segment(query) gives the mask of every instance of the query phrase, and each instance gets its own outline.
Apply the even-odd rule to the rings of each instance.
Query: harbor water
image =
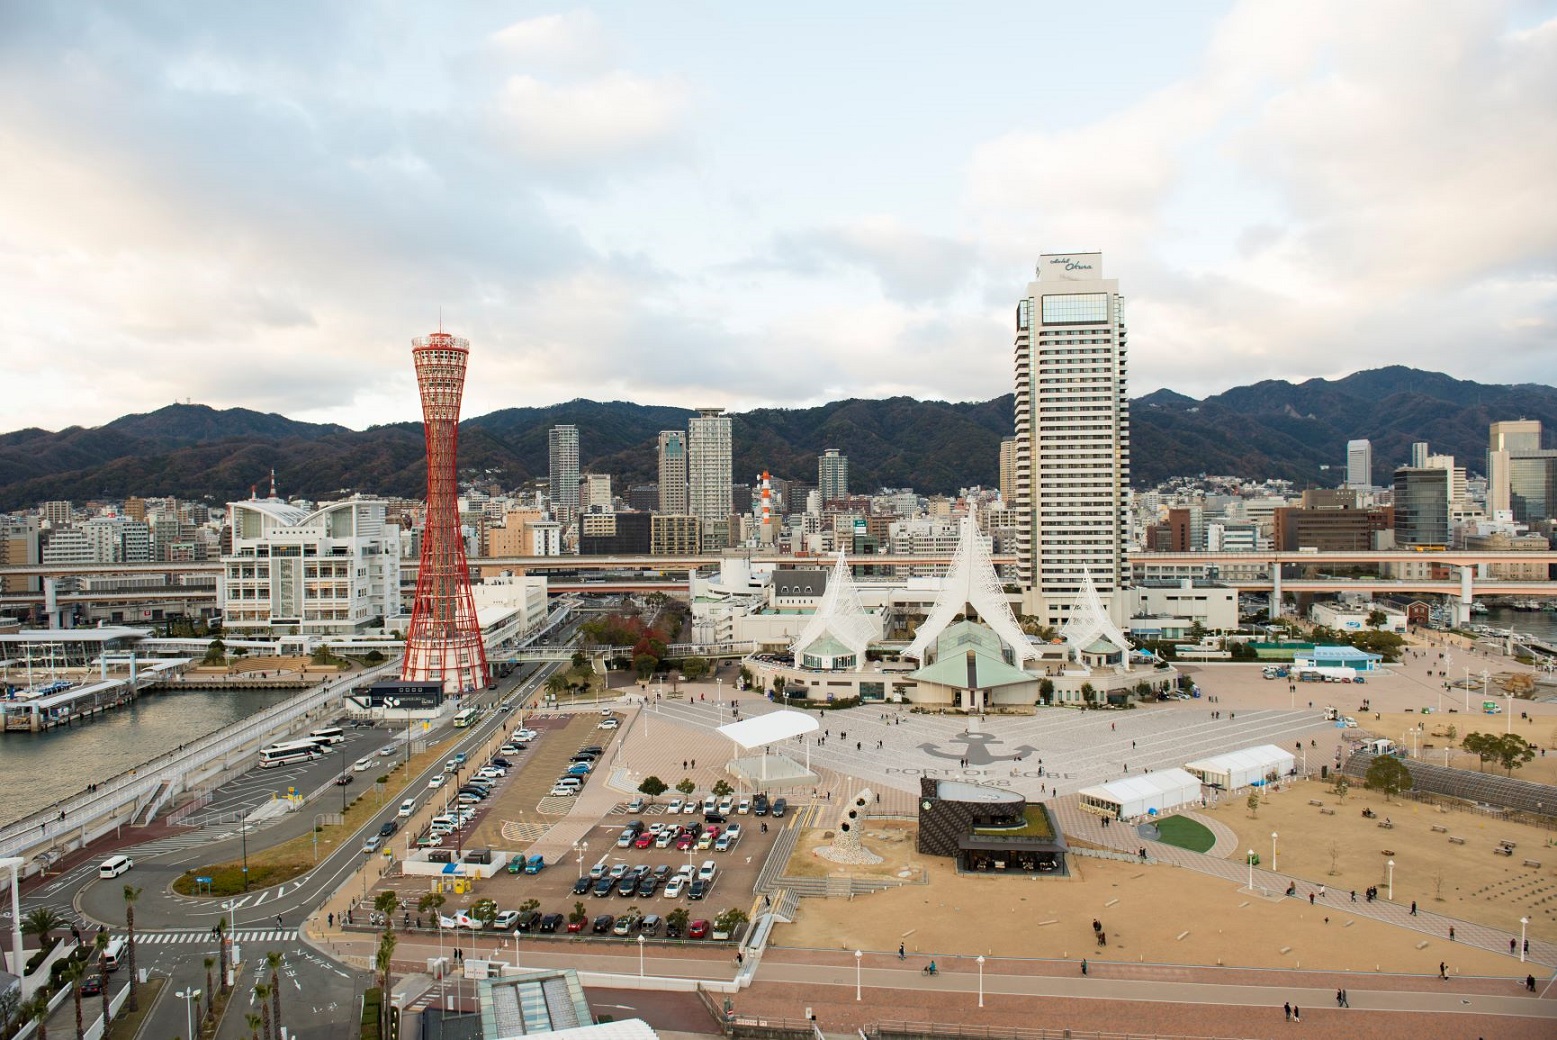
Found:
[[[1550,644],[1557,644],[1557,612],[1547,611],[1522,611],[1504,607],[1492,607],[1487,613],[1472,616],[1472,624],[1485,625],[1502,630],[1512,630],[1518,633],[1532,635]]]
[[[298,694],[299,690],[183,690],[145,693],[131,704],[77,725],[37,733],[11,732],[0,734],[0,788],[9,793],[0,809],[0,824],[20,819],[94,783],[101,783],[189,742],[231,725]]]

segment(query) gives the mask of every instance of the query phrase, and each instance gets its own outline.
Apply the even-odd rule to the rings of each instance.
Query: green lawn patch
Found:
[[[1159,832],[1159,842],[1199,853],[1208,852],[1215,843],[1215,837],[1211,830],[1197,821],[1181,816],[1170,816],[1155,822]]]
[[[1026,824],[1022,827],[973,827],[974,834],[983,835],[1014,836],[1032,837],[1044,840],[1053,840],[1054,832],[1044,808],[1038,805],[1027,805],[1025,812]]]

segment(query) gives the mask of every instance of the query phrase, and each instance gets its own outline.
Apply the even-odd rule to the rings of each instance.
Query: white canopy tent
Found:
[[[769,746],[817,732],[820,728],[818,719],[804,712],[788,709],[781,709],[718,727],[718,732],[730,739],[744,752],[761,747],[762,753],[755,762],[749,759],[735,759],[730,765],[733,771],[762,787],[776,782],[791,785],[814,782],[816,778],[810,771],[809,759],[810,743],[805,741],[805,766],[803,772],[785,756],[770,757],[767,751]]]
[[[1159,815],[1185,805],[1198,803],[1201,798],[1199,779],[1182,769],[1169,769],[1136,776],[1126,777],[1079,791],[1078,796],[1083,810],[1118,819],[1129,819],[1150,815]]]
[[[1188,763],[1183,767],[1206,784],[1228,790],[1263,785],[1269,776],[1285,776],[1294,770],[1295,759],[1293,754],[1275,745],[1262,745],[1229,752]]]

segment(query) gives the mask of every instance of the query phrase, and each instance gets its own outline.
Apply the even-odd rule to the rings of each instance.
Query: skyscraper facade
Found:
[[[559,425],[550,429],[548,437],[549,453],[549,494],[559,519],[567,520],[579,512],[579,432],[575,425]]]
[[[1394,527],[1396,544],[1403,547],[1447,547],[1449,543],[1449,522],[1452,493],[1452,470],[1444,468],[1422,468],[1402,467],[1394,471],[1393,485]]]
[[[1002,502],[1009,507],[1015,504],[1017,479],[1016,470],[1016,450],[1017,442],[1015,437],[1005,437],[1000,443],[998,464],[999,486]]]
[[[1539,420],[1518,420],[1491,423],[1489,433],[1487,511],[1494,516],[1501,512],[1509,512],[1518,523],[1536,523],[1557,515],[1557,486],[1557,452],[1542,449],[1543,426]]]
[[[1355,439],[1347,442],[1347,469],[1346,486],[1353,488],[1372,488],[1372,455],[1371,442],[1366,439]]]
[[[848,495],[848,459],[840,453],[839,449],[824,449],[824,454],[818,458],[818,486],[824,503],[846,499]]]
[[[690,419],[687,437],[687,479],[688,513],[700,519],[703,551],[717,551],[729,546],[732,508],[732,448],[731,421],[721,408],[700,408],[698,416]]]
[[[668,515],[687,515],[688,509],[687,494],[687,471],[686,432],[678,430],[660,431],[658,438],[658,472],[659,512]]]
[[[1017,540],[1019,578],[1024,590],[1024,611],[1056,626],[1065,622],[1082,589],[1083,576],[1089,573],[1104,603],[1111,604],[1125,577],[1124,542],[1129,529],[1129,421],[1126,324],[1117,280],[1102,278],[1101,253],[1045,254],[1016,311],[1015,356],[1015,507],[1022,518]]]

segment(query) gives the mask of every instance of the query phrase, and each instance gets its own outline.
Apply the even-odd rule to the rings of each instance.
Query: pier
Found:
[[[37,732],[78,722],[133,701],[142,691],[162,683],[171,675],[176,675],[187,666],[188,660],[158,660],[149,662],[132,662],[129,674],[121,677],[106,677],[76,685],[59,692],[40,694],[24,689],[10,693],[0,704],[0,731]]]

